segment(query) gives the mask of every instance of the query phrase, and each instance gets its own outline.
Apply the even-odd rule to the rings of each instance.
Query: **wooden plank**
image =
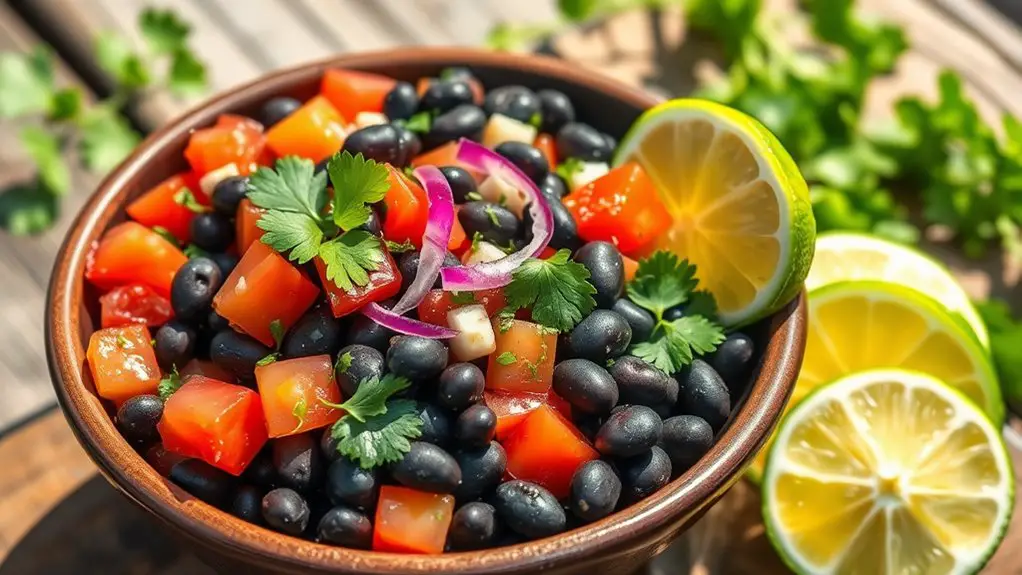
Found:
[[[973,33],[977,37],[1018,70],[1022,73],[1022,28],[1016,23],[1011,21],[988,3],[978,0],[934,0],[934,4],[941,10]],[[1015,0],[1014,4],[1014,16],[1022,23],[1022,4]]]
[[[319,23],[315,26],[309,26],[318,34],[326,34],[336,38],[343,46],[343,51],[377,50],[406,44],[411,41],[392,27],[387,27],[379,20],[362,0],[295,0],[290,3],[293,10],[303,13],[304,18]]]

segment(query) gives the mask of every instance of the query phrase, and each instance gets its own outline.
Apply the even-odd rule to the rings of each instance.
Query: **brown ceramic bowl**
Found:
[[[182,153],[191,130],[212,124],[221,113],[253,113],[270,97],[288,95],[304,100],[316,92],[322,72],[330,66],[372,71],[411,81],[454,65],[468,65],[486,85],[516,84],[560,89],[572,98],[580,118],[619,138],[642,111],[656,103],[656,98],[578,66],[547,58],[499,54],[466,49],[411,49],[349,55],[275,73],[216,97],[150,136],[99,188],[81,212],[57,258],[50,290],[46,322],[49,364],[58,400],[77,438],[104,475],[118,489],[185,539],[198,555],[218,568],[270,573],[387,574],[408,573],[459,574],[594,573],[631,573],[664,548],[735,483],[774,427],[793,388],[805,346],[805,295],[752,330],[762,350],[760,366],[731,420],[709,453],[694,467],[649,498],[603,520],[551,538],[485,551],[427,557],[358,551],[308,542],[257,527],[200,502],[162,477],[133,450],[114,427],[108,406],[97,397],[85,361],[85,346],[98,321],[97,294],[82,280],[88,252],[107,228],[123,220],[125,203],[185,166]]]

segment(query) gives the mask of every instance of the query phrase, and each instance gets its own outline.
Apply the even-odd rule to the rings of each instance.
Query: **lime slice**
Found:
[[[833,232],[819,235],[816,244],[815,257],[805,284],[810,290],[823,285],[840,281],[859,279],[887,281],[916,289],[938,301],[951,312],[959,314],[972,330],[985,349],[989,347],[989,337],[984,323],[962,288],[944,265],[911,248],[871,236],[857,233]]]
[[[890,283],[860,280],[830,284],[809,293],[809,322],[805,355],[796,386],[788,405],[793,406],[819,385],[862,370],[877,368],[906,368],[930,374],[955,387],[984,409],[991,421],[1000,426],[1004,418],[1004,408],[997,379],[988,355],[965,325],[956,319],[939,303],[913,289]],[[765,448],[750,466],[750,479],[756,482],[765,461]]]
[[[965,574],[979,571],[1005,535],[1013,507],[1014,487],[1010,461],[1001,435],[980,409],[958,391],[931,376],[909,371],[884,369],[856,373],[820,388],[799,404],[785,417],[771,451],[762,486],[764,520],[769,538],[786,563],[797,573],[828,574]]]
[[[815,223],[805,182],[787,151],[761,123],[739,111],[704,100],[676,99],[659,105],[642,114],[622,141],[614,160],[615,166],[633,160],[642,165],[657,187],[676,224],[658,239],[657,248],[671,250],[697,265],[701,285],[715,294],[722,320],[728,327],[746,324],[768,315],[795,298],[809,270],[815,242]]]

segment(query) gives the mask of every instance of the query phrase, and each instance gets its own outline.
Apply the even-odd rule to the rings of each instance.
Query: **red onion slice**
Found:
[[[413,173],[424,188],[428,201],[428,218],[422,241],[419,263],[414,280],[399,300],[390,311],[395,314],[401,315],[418,306],[434,283],[440,271],[446,255],[455,218],[454,203],[451,189],[446,179],[437,167],[431,166],[422,166],[415,169]]]
[[[528,258],[538,256],[548,244],[553,234],[553,215],[546,198],[532,181],[524,173],[502,156],[473,141],[461,139],[456,160],[468,168],[502,179],[526,193],[533,222],[531,242],[521,250],[495,261],[468,266],[445,267],[439,271],[446,291],[475,291],[502,287],[511,282],[513,272]]]
[[[360,311],[376,323],[395,332],[407,335],[418,336],[431,339],[444,339],[456,336],[460,332],[445,327],[427,323],[403,316],[385,308],[376,303],[371,303],[362,307]]]

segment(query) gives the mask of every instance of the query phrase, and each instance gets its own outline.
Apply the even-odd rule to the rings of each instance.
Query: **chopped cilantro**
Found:
[[[427,111],[423,111],[415,114],[409,118],[404,123],[404,127],[410,131],[422,134],[426,134],[430,131],[432,123],[432,115]]]
[[[649,257],[640,261],[633,281],[629,283],[627,289],[629,298],[636,304],[654,313],[657,317],[661,317],[667,309],[685,303],[698,282],[695,278],[696,267],[689,264],[687,260],[679,260],[679,256],[667,251],[657,251]]]
[[[538,128],[542,125],[542,117],[541,113],[537,111],[530,116],[528,123],[532,126]]]
[[[170,231],[165,228],[161,226],[152,226],[152,231],[156,233],[162,237],[167,241],[175,246],[179,246],[180,244],[178,240]]]
[[[503,334],[509,331],[513,325],[515,318],[515,310],[507,307],[505,307],[499,311],[497,315],[498,323],[498,331]]]
[[[131,341],[127,339],[124,335],[119,333],[116,338],[116,343],[119,348],[123,349],[127,349],[133,346],[132,345]]]
[[[532,258],[525,261],[512,275],[512,281],[504,288],[508,306],[512,311],[523,308],[531,308],[533,319],[541,325],[562,332],[569,331],[596,307],[596,303],[592,296],[597,292],[589,281],[590,273],[583,265],[569,260],[570,250],[562,249],[547,260]]]
[[[673,374],[692,362],[694,353],[704,354],[713,351],[725,338],[723,330],[720,326],[701,316],[685,316],[671,322],[661,320],[657,326],[657,333],[650,341],[637,344],[632,350],[633,354],[647,361],[667,373]]]
[[[392,254],[396,254],[410,252],[416,250],[416,247],[409,240],[399,243],[389,240],[385,240],[385,244],[388,250]]]
[[[386,165],[380,164],[373,160],[364,158],[361,153],[352,156],[350,152],[344,151],[330,159],[327,169],[334,190],[333,199],[333,221],[341,230],[348,231],[365,224],[370,218],[372,211],[368,205],[382,200],[390,187]]]
[[[368,272],[376,271],[386,260],[381,240],[369,232],[361,230],[353,230],[320,245],[319,254],[325,264],[327,279],[333,282],[344,291],[350,291],[355,286],[366,286],[369,282]]]
[[[362,422],[371,417],[381,415],[387,412],[386,401],[394,394],[405,389],[410,386],[410,381],[406,378],[388,374],[381,378],[369,378],[361,381],[355,393],[340,405],[320,399],[321,403],[329,407],[344,410],[347,416]]]
[[[295,403],[292,409],[292,415],[297,419],[297,423],[293,431],[297,431],[304,425],[308,412],[308,405],[305,397],[303,394]]]
[[[450,294],[450,302],[457,305],[467,305],[475,303],[476,301],[474,293],[470,291],[452,291]]]
[[[157,387],[157,392],[161,399],[165,401],[182,386],[183,382],[176,366],[174,366],[171,371],[160,380]]]
[[[514,364],[517,360],[516,356],[513,352],[507,351],[497,355],[496,362],[502,366],[506,366]]]
[[[362,380],[353,396],[341,404],[335,404],[319,399],[323,404],[347,412],[334,425],[331,432],[333,437],[339,440],[338,451],[349,458],[359,461],[361,467],[368,469],[399,460],[410,450],[409,440],[421,436],[422,420],[418,415],[415,402],[407,399],[390,399],[392,395],[407,388],[410,384],[409,380],[388,374],[381,379],[374,378]]]
[[[480,201],[484,199],[477,191],[473,191],[466,194],[466,199],[470,201]]]
[[[492,225],[496,227],[500,227],[500,222],[497,215],[495,209],[490,205],[484,206],[484,211],[487,215]]]
[[[211,211],[211,208],[198,202],[193,192],[187,188],[183,188],[173,194],[173,201],[178,204],[195,213],[202,213]]]
[[[194,244],[189,244],[182,249],[183,253],[190,259],[202,257],[208,257],[209,254],[206,251]]]
[[[279,319],[273,319],[269,325],[269,329],[277,350],[279,350],[286,331],[281,320]]]
[[[256,367],[262,367],[271,364],[275,362],[279,359],[279,352],[271,352],[256,362]]]
[[[584,169],[584,162],[574,157],[569,157],[559,164],[555,170],[555,173],[560,176],[566,181],[570,181],[573,176]]]
[[[350,368],[352,364],[353,358],[352,354],[350,352],[346,352],[340,355],[339,355],[334,367],[338,373],[346,373]]]

